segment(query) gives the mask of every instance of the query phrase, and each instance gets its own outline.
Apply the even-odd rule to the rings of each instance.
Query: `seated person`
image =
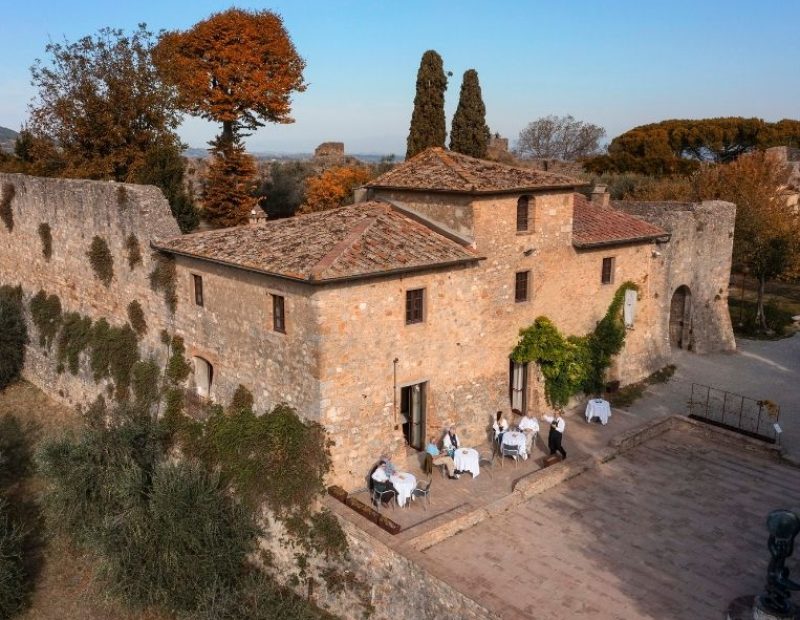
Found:
[[[371,478],[373,482],[384,483],[384,484],[389,483],[390,474],[387,471],[386,465],[386,461],[382,460],[372,473]]]
[[[502,435],[507,431],[509,426],[508,421],[504,417],[502,411],[497,411],[495,421],[493,422],[494,438],[498,443],[502,443]]]
[[[456,431],[455,426],[451,426],[448,430],[444,435],[442,441],[443,446],[450,456],[452,457],[456,449],[458,449],[460,445]]]
[[[531,453],[532,443],[534,438],[539,431],[539,424],[536,419],[525,414],[524,413],[519,423],[519,427],[520,431],[524,432],[526,436],[526,444],[527,452]]]
[[[433,464],[436,465],[443,465],[446,467],[449,479],[457,479],[461,476],[455,472],[455,465],[452,457],[446,454],[442,454],[435,443],[434,437],[430,437],[427,445],[425,449],[426,452],[431,455]]]

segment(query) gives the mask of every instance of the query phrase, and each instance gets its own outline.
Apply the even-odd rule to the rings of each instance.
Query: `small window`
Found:
[[[196,391],[198,395],[204,398],[209,398],[211,393],[211,389],[214,378],[214,374],[213,367],[210,362],[200,357],[193,357],[195,378]]]
[[[602,262],[602,266],[601,281],[602,284],[609,284],[613,283],[614,277],[615,257],[605,257]]]
[[[516,228],[517,232],[527,232],[529,229],[529,196],[523,196],[518,199],[517,208],[517,217]]]
[[[203,284],[202,277],[198,275],[193,275],[194,291],[195,302],[197,306],[204,306],[203,289]]]
[[[415,289],[406,291],[406,324],[422,323],[424,319],[424,289]]]
[[[286,332],[285,323],[285,314],[284,297],[282,296],[272,294],[273,306],[273,325],[274,331],[285,333]]]
[[[529,300],[529,291],[530,271],[524,271],[522,272],[517,272],[515,278],[515,302],[524,302]]]

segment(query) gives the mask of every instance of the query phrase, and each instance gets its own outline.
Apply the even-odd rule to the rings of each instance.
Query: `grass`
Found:
[[[732,323],[736,336],[752,339],[775,340],[793,335],[798,330],[791,317],[800,315],[800,284],[785,282],[770,282],[766,284],[764,297],[766,318],[770,331],[766,333],[755,322],[757,291],[757,282],[752,278],[744,278],[739,274],[733,274],[728,302]]]

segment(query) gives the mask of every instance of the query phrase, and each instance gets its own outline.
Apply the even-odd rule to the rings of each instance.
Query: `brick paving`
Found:
[[[690,430],[672,430],[641,445],[506,512],[458,534],[416,555],[426,568],[504,618],[625,618],[689,619],[720,618],[732,598],[760,590],[767,561],[765,519],[767,511],[780,506],[800,511],[800,471],[756,453],[745,453],[732,444],[709,442]],[[800,563],[795,559],[795,571],[800,572]]]

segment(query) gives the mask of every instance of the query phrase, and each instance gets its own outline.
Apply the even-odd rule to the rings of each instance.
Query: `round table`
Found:
[[[519,450],[520,455],[524,458],[527,458],[526,441],[526,437],[524,433],[519,431],[507,431],[502,438],[502,445],[506,445],[512,447],[516,446]]]
[[[599,418],[603,425],[607,424],[609,416],[611,416],[610,405],[608,401],[601,399],[592,399],[587,402],[585,413],[587,422],[590,422],[594,417]]]
[[[411,496],[413,491],[416,487],[417,481],[414,475],[406,472],[397,472],[390,477],[390,481],[397,492],[397,502],[400,507],[403,507]]]
[[[479,455],[478,451],[472,448],[460,448],[455,451],[453,458],[456,470],[461,471],[467,471],[471,473],[473,478],[478,476],[480,472],[479,463]]]

